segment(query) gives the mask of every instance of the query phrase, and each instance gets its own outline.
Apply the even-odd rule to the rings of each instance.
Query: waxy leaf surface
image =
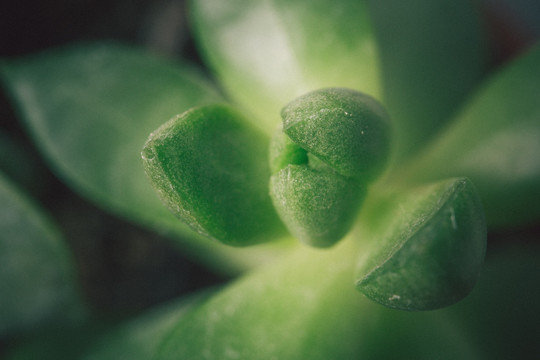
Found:
[[[356,278],[356,287],[370,298],[388,307],[407,310],[430,310],[451,305],[466,296],[475,285],[483,263],[486,245],[486,226],[481,203],[473,186],[469,180],[463,178],[447,180],[408,192],[390,195],[386,198],[376,199],[368,215],[361,219],[359,234],[359,239],[369,242],[360,256]]]
[[[239,112],[228,106],[222,105],[210,105],[192,109],[170,120],[151,135],[142,152],[146,172],[164,202],[174,214],[196,231],[211,238],[233,246],[244,246],[277,239],[286,233],[272,205],[268,191],[268,181],[270,174],[268,159],[269,139],[243,117]]]
[[[304,243],[318,247],[327,247],[335,244],[348,232],[357,216],[357,212],[365,196],[366,190],[365,186],[334,172],[316,170],[304,165],[289,165],[272,176],[270,183],[270,192],[275,208],[292,235]]]
[[[230,285],[180,321],[172,332],[165,338],[156,355],[155,360],[190,359],[250,359],[254,360],[287,359],[384,359],[394,357],[397,351],[402,357],[414,359],[477,359],[474,349],[448,319],[431,312],[413,314],[385,308],[367,299],[353,289],[352,268],[358,252],[357,243],[349,237],[330,249],[324,251],[303,247],[282,260],[258,270]]]
[[[365,183],[370,182],[379,176],[386,164],[390,148],[390,121],[384,108],[373,98],[363,93],[354,90],[342,88],[327,88],[317,90],[304,95],[294,100],[285,106],[281,112],[283,123],[283,132],[289,136],[295,143],[327,164],[337,172],[348,177],[354,177],[358,182]]]

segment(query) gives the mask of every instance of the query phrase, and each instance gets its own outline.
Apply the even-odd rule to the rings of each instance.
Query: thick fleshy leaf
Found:
[[[304,247],[285,259],[264,269],[259,269],[225,289],[180,321],[174,330],[165,339],[156,356],[155,360],[182,359],[313,359],[376,359],[401,357],[415,359],[478,359],[468,340],[448,321],[431,312],[419,313],[398,312],[381,306],[367,299],[356,292],[352,283],[351,272],[357,252],[357,243],[349,238],[329,250],[319,251]]]
[[[417,181],[427,181],[452,176],[465,176],[471,179],[477,187],[485,208],[488,225],[492,227],[514,226],[540,219],[540,101],[540,45],[539,44],[492,78],[463,110],[453,124],[422,152],[422,156],[406,169],[408,173],[405,177],[399,177],[402,182],[407,176]]]
[[[269,139],[247,121],[241,114],[230,106],[220,105],[210,105],[192,109],[172,119],[152,133],[142,152],[142,156],[146,172],[164,202],[174,214],[196,231],[211,238],[233,246],[244,246],[277,239],[286,233],[272,205],[268,190],[268,180],[270,176],[268,161],[268,153]]]
[[[304,95],[294,100],[285,106],[281,113],[283,121],[283,132],[289,136],[295,143],[327,164],[339,173],[345,176],[354,178],[358,181],[364,183],[370,182],[380,175],[386,164],[390,148],[390,121],[384,108],[373,98],[363,93],[349,89],[339,88],[327,88],[317,90]]]
[[[144,360],[152,359],[158,347],[163,340],[181,319],[206,300],[213,291],[207,290],[171,303],[146,312],[125,323],[119,325],[99,338],[94,345],[79,358],[83,360],[115,360],[119,359]]]
[[[281,218],[293,235],[305,243],[315,246],[324,247],[331,246],[343,237],[349,230],[366,193],[367,183],[372,181],[383,171],[389,152],[389,119],[383,107],[371,97],[357,91],[341,88],[327,88],[313,91],[294,100],[283,108],[281,113],[283,120],[283,132],[278,130],[274,136],[270,151],[270,162],[274,173],[271,179],[270,188],[273,202]]]
[[[368,297],[388,307],[407,310],[430,310],[447,306],[459,301],[471,291],[477,280],[483,263],[486,245],[486,228],[483,210],[479,199],[470,181],[464,178],[448,180],[397,195],[393,194],[381,199],[374,199],[368,215],[361,220],[359,237],[365,241],[370,241],[359,259],[356,280],[356,287]]]
[[[81,314],[82,304],[76,290],[73,265],[60,233],[39,208],[23,195],[0,174],[0,262],[1,266],[0,277],[0,336],[44,326],[73,320]]]
[[[379,47],[383,82],[383,99],[395,124],[396,158],[400,159],[417,149],[453,114],[481,79],[485,71],[487,62],[487,48],[482,30],[482,20],[475,1],[467,0],[415,0],[411,1],[391,0],[367,0],[368,6]]]
[[[303,0],[236,0],[232,1],[210,0],[192,0],[192,6],[196,33],[206,56],[225,88],[232,98],[255,115],[259,126],[271,134],[279,120],[279,112],[284,105],[301,95],[320,88],[333,87],[343,87],[361,90],[373,96],[378,96],[378,79],[377,56],[369,19],[364,2],[355,0],[334,1],[320,0],[309,1]]]
[[[169,213],[159,200],[144,174],[140,158],[140,151],[149,134],[167,120],[191,107],[216,101],[222,98],[192,67],[179,63],[173,63],[125,46],[110,44],[77,45],[0,65],[0,73],[9,94],[38,144],[55,169],[69,184],[92,200],[114,212],[163,231],[178,234],[184,248],[200,260],[221,270],[234,272],[262,261],[259,252],[232,252],[199,236]]]
[[[348,233],[357,216],[357,212],[366,194],[366,186],[334,172],[316,170],[305,165],[289,165],[272,176],[270,183],[270,192],[274,205],[283,221],[291,233],[303,243],[318,247],[325,247],[332,246]]]

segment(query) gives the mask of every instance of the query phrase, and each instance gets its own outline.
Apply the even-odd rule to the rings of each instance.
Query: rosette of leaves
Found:
[[[279,258],[193,306],[157,341],[152,337],[152,351],[158,359],[189,358],[354,358],[371,353],[387,326],[404,326],[395,339],[397,345],[409,330],[426,335],[415,358],[431,358],[440,344],[457,350],[449,358],[474,358],[478,354],[448,328],[439,335],[428,330],[445,321],[425,316],[427,328],[412,325],[397,314],[366,300],[364,296],[391,309],[432,310],[448,306],[466,297],[476,283],[485,255],[486,229],[519,226],[540,219],[540,167],[536,158],[540,150],[540,47],[535,48],[488,76],[484,41],[476,8],[467,1],[347,1],[237,1],[200,0],[190,3],[197,44],[226,97],[188,65],[163,60],[123,46],[108,44],[75,47],[1,64],[4,82],[26,125],[59,174],[77,190],[116,213],[173,234],[196,258],[221,271],[237,272],[275,258]],[[169,212],[154,195],[156,190]],[[151,184],[143,176],[143,165]]]

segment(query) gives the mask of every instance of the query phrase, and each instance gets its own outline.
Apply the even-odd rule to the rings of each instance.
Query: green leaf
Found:
[[[356,276],[356,287],[370,298],[388,307],[407,310],[430,310],[447,306],[459,301],[471,291],[477,281],[484,257],[486,245],[486,227],[482,206],[473,186],[469,180],[461,178],[443,181],[401,194],[391,194],[384,198],[374,199],[367,215],[361,221],[359,237],[364,240],[370,240],[359,260]]]
[[[267,254],[259,249],[246,252],[233,252],[196,234],[167,211],[144,175],[140,157],[140,151],[149,134],[167,120],[193,106],[219,101],[222,97],[190,66],[158,58],[142,51],[115,44],[91,44],[74,46],[0,64],[0,75],[20,114],[40,148],[59,175],[79,192],[111,211],[164,232],[172,233],[184,249],[199,260],[221,271],[232,273],[260,263]]]
[[[323,251],[302,247],[288,257],[263,269],[259,269],[220,292],[179,322],[176,327],[164,340],[157,353],[156,360],[181,359],[312,359],[370,359],[393,358],[398,353],[402,358],[421,359],[477,359],[474,349],[465,337],[448,321],[431,312],[416,314],[391,310],[370,301],[356,292],[352,283],[351,274],[359,243],[349,238],[329,250]]]
[[[318,247],[326,247],[334,245],[339,240],[350,230],[366,192],[366,186],[359,184],[355,181],[333,172],[318,171],[305,165],[289,165],[271,177],[270,189],[273,202],[281,218],[293,235],[303,243]]]
[[[26,331],[53,324],[66,323],[76,319],[82,314],[83,308],[76,288],[73,265],[61,235],[48,217],[34,204],[22,194],[0,174],[0,263],[2,267],[0,274],[0,336]]]
[[[112,330],[101,336],[96,342],[80,359],[85,360],[105,360],[109,359],[114,360],[120,359],[143,360],[147,360],[152,358],[161,342],[181,319],[203,303],[213,291],[208,290],[181,299],[172,303],[150,310],[124,323],[117,326]]]
[[[283,132],[289,136],[295,143],[327,164],[342,175],[355,178],[361,182],[369,182],[378,177],[384,168],[390,150],[390,121],[384,108],[374,99],[367,95],[353,90],[341,88],[328,88],[314,91],[297,98],[285,106],[281,113],[283,120]]]
[[[411,1],[391,0],[367,0],[380,54],[383,88],[383,101],[395,123],[396,159],[402,159],[419,148],[430,136],[437,132],[445,120],[451,117],[461,103],[465,100],[481,79],[487,66],[487,47],[480,14],[475,1],[467,0],[415,0]]]
[[[303,0],[284,1],[272,0],[236,0],[232,1],[210,0],[192,0],[192,8],[196,34],[208,61],[228,93],[234,100],[256,115],[257,124],[270,135],[279,121],[278,114],[282,107],[294,98],[313,90],[328,87],[343,87],[361,90],[373,96],[378,94],[378,78],[377,53],[364,1],[350,0],[331,2],[324,0],[307,1]]]
[[[151,135],[143,150],[142,155],[147,174],[163,200],[172,212],[192,228],[204,235],[229,245],[238,246],[251,245],[276,239],[283,236],[285,232],[270,200],[267,184],[270,174],[268,163],[268,139],[248,122],[239,112],[228,106],[222,105],[211,105],[192,109],[174,118],[162,126]]]
[[[540,162],[538,158],[540,151],[540,50],[538,45],[493,77],[461,112],[454,123],[424,150],[419,158],[406,168],[407,174],[396,178],[403,182],[407,177],[417,182],[444,178],[450,176],[465,176],[471,179],[477,187],[485,208],[488,225],[494,228],[520,225],[540,219]]]
[[[339,240],[348,232],[356,217],[357,211],[365,196],[367,184],[379,175],[384,168],[389,152],[389,120],[385,111],[374,99],[364,94],[353,90],[341,88],[329,88],[313,91],[296,99],[282,109],[283,133],[278,130],[273,139],[270,151],[270,161],[274,174],[271,179],[270,188],[273,202],[281,218],[293,235],[305,243],[320,247],[329,247]]]

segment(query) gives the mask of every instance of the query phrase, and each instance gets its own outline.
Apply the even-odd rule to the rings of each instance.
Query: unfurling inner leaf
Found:
[[[271,196],[278,213],[293,235],[303,242],[318,247],[327,247],[333,245],[345,235],[354,221],[358,209],[365,195],[368,183],[378,177],[384,169],[389,151],[389,119],[382,106],[369,96],[353,90],[337,88],[329,88],[311,92],[293,101],[282,110],[283,131],[278,131],[273,139],[270,152],[270,162],[273,175],[270,182]]]
[[[180,219],[202,234],[230,245],[241,246],[254,244],[278,238],[284,234],[284,229],[272,206],[267,187],[267,180],[270,175],[267,159],[268,153],[268,139],[247,123],[241,114],[230,107],[222,105],[212,105],[192,109],[172,119],[151,135],[142,152],[143,161],[146,172],[163,201]]]

